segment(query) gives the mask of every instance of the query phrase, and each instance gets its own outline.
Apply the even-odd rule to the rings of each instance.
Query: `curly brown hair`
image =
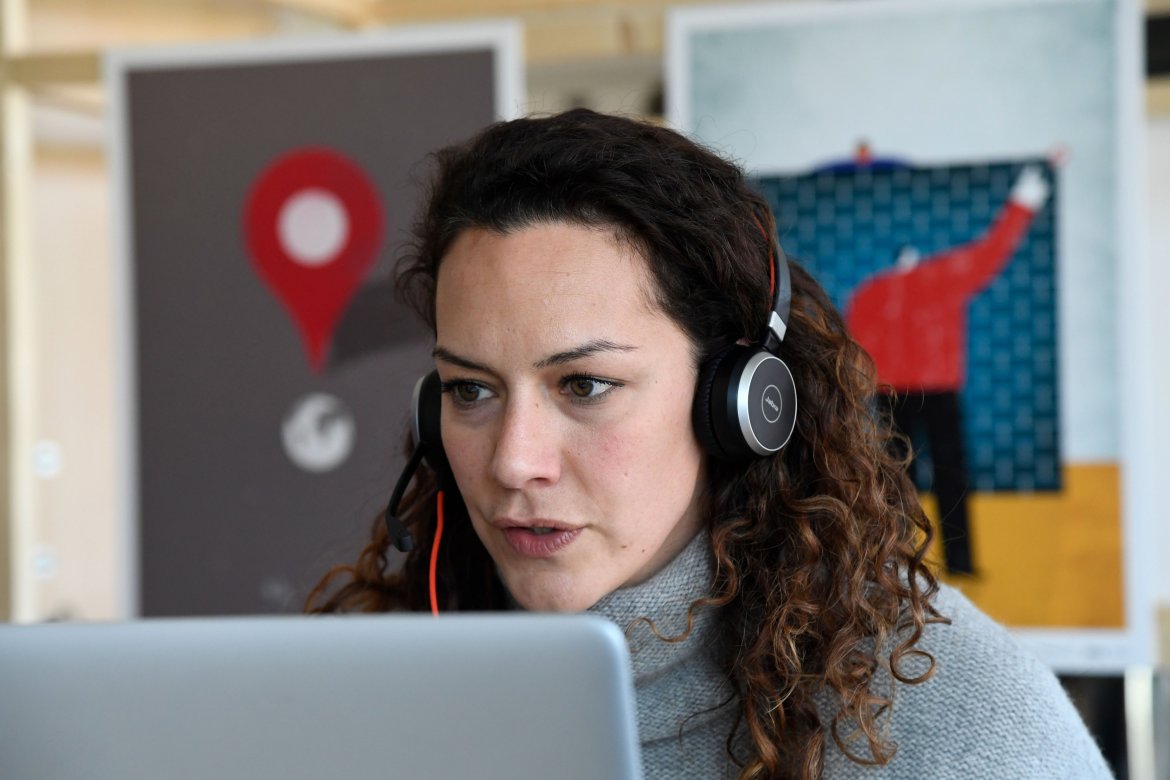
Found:
[[[890,424],[875,410],[876,376],[870,357],[855,343],[823,290],[798,264],[792,263],[792,307],[787,336],[779,351],[795,377],[800,407],[793,439],[779,455],[742,464],[711,460],[707,472],[707,521],[716,569],[712,595],[700,603],[720,606],[720,627],[730,649],[724,663],[739,692],[740,716],[727,746],[744,727],[753,751],[740,777],[820,777],[828,736],[855,762],[884,764],[895,750],[877,719],[893,702],[892,691],[877,688],[878,670],[886,664],[899,684],[918,684],[933,675],[935,660],[916,646],[927,623],[943,621],[931,604],[938,583],[923,562],[932,531],[893,442]],[[578,109],[562,115],[495,123],[469,142],[438,151],[432,190],[415,228],[415,242],[399,263],[399,290],[434,330],[437,270],[455,237],[470,227],[505,233],[541,222],[613,228],[636,248],[652,273],[657,303],[690,337],[697,362],[736,342],[757,336],[770,309],[768,254],[779,251],[773,215],[739,167],[666,128]],[[399,571],[387,571],[389,539],[381,517],[356,564],[334,568],[315,588],[306,605],[310,612],[428,610],[427,574],[436,518],[436,477],[425,469],[404,500],[401,515],[417,543]],[[438,599],[446,610],[504,610],[508,599],[488,554],[466,518],[450,517],[439,561]],[[824,724],[817,703],[828,693],[837,711]],[[903,673],[907,660],[925,659],[921,674]]]

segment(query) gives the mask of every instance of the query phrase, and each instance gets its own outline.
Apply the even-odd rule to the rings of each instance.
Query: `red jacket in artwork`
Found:
[[[967,330],[967,312],[970,301],[1004,269],[1023,237],[1035,212],[1010,199],[984,237],[925,259],[908,271],[895,268],[875,274],[858,287],[845,309],[846,322],[855,339],[869,352],[876,364],[879,382],[899,391],[958,391],[964,383]]]

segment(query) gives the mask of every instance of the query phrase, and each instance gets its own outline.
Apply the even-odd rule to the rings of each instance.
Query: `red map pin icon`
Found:
[[[289,311],[300,332],[313,372],[323,371],[332,335],[344,311],[375,259],[383,236],[382,207],[376,190],[366,173],[356,164],[334,150],[308,146],[280,156],[259,174],[248,195],[243,216],[247,247],[257,273]]]

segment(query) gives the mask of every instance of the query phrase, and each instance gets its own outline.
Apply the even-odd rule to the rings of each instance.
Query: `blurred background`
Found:
[[[294,612],[327,566],[353,558],[398,474],[406,398],[427,360],[426,337],[390,299],[389,280],[394,253],[406,238],[427,152],[497,118],[583,106],[671,124],[744,161],[781,217],[782,244],[811,268],[842,307],[908,241],[930,256],[982,234],[1029,165],[1043,173],[1047,196],[1000,284],[972,303],[970,384],[962,389],[969,429],[980,425],[973,398],[989,409],[1000,383],[1015,379],[1034,404],[994,451],[967,439],[975,571],[951,570],[941,547],[935,557],[943,574],[995,617],[1020,631],[1060,672],[1121,777],[1170,777],[1167,668],[1170,641],[1170,513],[1157,498],[1170,418],[1158,402],[1170,389],[1170,87],[1170,0],[1079,3],[1101,16],[1071,19],[1070,35],[1020,44],[1019,56],[1058,84],[1087,70],[1102,74],[1102,94],[1073,107],[1102,125],[1087,138],[1070,129],[1030,135],[1017,146],[920,141],[945,133],[921,117],[947,113],[954,94],[997,93],[1020,72],[973,63],[988,81],[941,87],[907,118],[889,88],[887,117],[848,87],[838,67],[853,23],[870,41],[892,17],[912,50],[915,25],[953,35],[953,25],[932,15],[946,3],[864,1],[751,3],[565,0],[0,0],[0,257],[4,262],[0,372],[0,621],[111,620],[138,616]],[[249,233],[258,229],[249,210],[268,175],[291,170],[308,149],[334,149],[331,165],[352,173],[349,192],[370,191],[381,218],[363,224],[351,209],[341,222],[373,243],[317,353],[281,281],[266,275]],[[1039,340],[1014,347],[1036,376],[979,353],[1020,329],[993,325],[1003,312],[1014,312]],[[301,201],[304,248],[310,255],[339,223],[329,201]],[[718,19],[752,18],[779,20],[776,36],[757,40],[721,37]],[[936,446],[924,438],[917,477],[930,513],[939,515]],[[1080,193],[1095,190],[1111,220],[1083,241]],[[897,222],[899,189],[925,196],[935,222]],[[1076,346],[1097,338],[1105,366]],[[1054,465],[1016,479],[1049,451]],[[1020,125],[1040,127],[1047,103]]]

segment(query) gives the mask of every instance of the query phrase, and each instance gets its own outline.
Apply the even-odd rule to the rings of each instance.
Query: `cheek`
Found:
[[[678,401],[660,405],[653,411],[646,410],[599,432],[593,443],[588,472],[612,487],[614,497],[642,506],[674,503],[677,499],[685,503],[690,497],[700,470],[701,454],[691,426],[691,408],[689,397],[686,402]]]
[[[461,493],[468,494],[487,472],[491,454],[490,441],[481,433],[466,430],[457,426],[445,426],[442,435],[444,449],[448,462],[460,488]]]

